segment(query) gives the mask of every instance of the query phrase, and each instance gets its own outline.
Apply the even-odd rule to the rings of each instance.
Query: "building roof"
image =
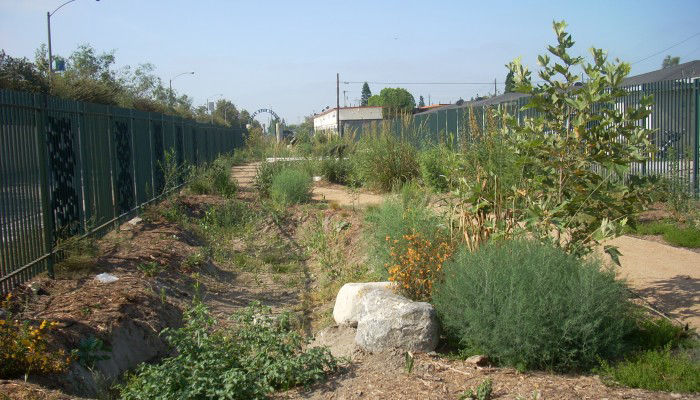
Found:
[[[625,86],[630,86],[656,82],[670,80],[675,80],[695,78],[700,78],[700,59],[665,68],[634,76],[624,79],[622,85]]]
[[[353,109],[374,108],[383,108],[380,106],[357,106],[353,107],[340,107],[341,110],[346,109]],[[335,107],[314,115],[313,117],[316,118],[331,112],[335,111],[338,107]]]
[[[677,65],[626,78],[622,81],[622,86],[633,86],[661,81],[700,78],[700,59]],[[461,104],[453,104],[422,111],[416,114],[430,113],[449,109],[453,109],[478,106],[486,106],[515,101],[528,95],[520,93],[505,93],[500,95],[481,100],[471,101],[466,101]]]

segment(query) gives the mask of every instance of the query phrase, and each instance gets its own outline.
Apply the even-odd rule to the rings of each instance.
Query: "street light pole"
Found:
[[[213,123],[213,110],[209,110],[209,98],[213,98],[219,96],[223,96],[223,94],[215,94],[206,98],[206,107],[210,114],[210,121],[212,125]]]
[[[70,3],[74,2],[76,0],[68,0],[59,6],[52,12],[47,12],[47,21],[48,43],[48,52],[49,74],[48,73],[49,81],[49,85],[51,82],[53,72],[52,57],[51,29],[51,16],[57,12],[61,8]],[[100,0],[95,0],[98,1]]]
[[[174,80],[178,77],[184,75],[189,74],[193,75],[196,73],[193,71],[189,72],[184,72],[177,75],[169,79],[169,105],[172,106],[173,99],[172,82]]]

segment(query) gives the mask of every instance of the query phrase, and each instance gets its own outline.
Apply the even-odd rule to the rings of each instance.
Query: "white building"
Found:
[[[360,107],[344,107],[340,108],[340,119],[341,131],[353,126],[365,123],[382,120],[382,106],[362,106]],[[332,132],[337,134],[338,130],[337,121],[337,109],[333,108],[319,114],[314,117],[314,133],[324,132],[328,133]]]

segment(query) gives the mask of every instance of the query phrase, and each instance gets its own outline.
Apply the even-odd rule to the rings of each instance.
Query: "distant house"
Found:
[[[365,124],[382,120],[382,106],[361,106],[359,107],[341,107],[339,116],[340,124],[340,130],[341,134],[345,131],[349,129],[363,126]],[[314,116],[314,133],[321,133],[321,132],[338,134],[338,127],[337,108],[333,108]]]

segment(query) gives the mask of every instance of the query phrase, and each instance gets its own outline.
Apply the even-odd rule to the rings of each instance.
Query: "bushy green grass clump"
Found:
[[[258,166],[253,184],[256,189],[262,197],[270,197],[270,190],[274,177],[282,171],[291,168],[292,164],[288,162],[270,162],[264,161]]]
[[[332,157],[322,159],[319,166],[320,172],[328,181],[339,184],[348,184],[351,180],[352,166],[351,162],[347,159]]]
[[[598,372],[608,381],[631,387],[652,390],[680,392],[700,392],[700,363],[692,360],[684,353],[674,354],[671,350],[669,345],[662,349],[645,351],[616,364],[612,365],[604,361]]]
[[[175,350],[175,354],[154,365],[142,364],[121,388],[121,399],[267,399],[267,395],[275,391],[312,383],[325,377],[327,373],[336,369],[337,363],[327,348],[314,347],[304,350],[305,340],[295,331],[291,314],[286,313],[274,318],[269,308],[253,305],[234,315],[234,329],[214,330],[215,321],[201,303],[186,312],[184,327],[173,330],[168,328],[163,333]]]
[[[295,169],[287,169],[274,176],[270,190],[270,196],[274,202],[280,205],[292,205],[307,202],[311,199],[312,179],[306,172]]]
[[[633,232],[642,235],[663,235],[664,240],[676,246],[690,248],[700,248],[700,229],[692,225],[680,226],[678,222],[672,221],[655,221],[651,222],[638,224]]]
[[[400,195],[386,200],[379,207],[369,209],[366,218],[368,223],[367,236],[371,260],[375,270],[382,277],[387,278],[386,265],[394,260],[391,255],[392,246],[398,253],[402,254],[408,244],[405,236],[416,233],[423,237],[435,242],[449,242],[449,232],[444,220],[428,207],[429,199],[423,189],[414,183],[409,183],[403,187]]]
[[[370,188],[387,192],[401,185],[418,177],[420,173],[416,149],[409,143],[393,136],[390,132],[373,137],[363,138],[359,144],[356,152],[352,155],[353,175],[358,182]]]
[[[596,260],[582,260],[551,246],[523,240],[489,242],[473,254],[463,249],[446,263],[444,279],[433,291],[433,301],[446,331],[458,340],[463,351],[483,352],[499,363],[523,369],[540,369],[560,371],[586,370],[597,364],[599,359],[615,358],[625,351],[624,337],[635,327],[625,285],[615,279],[614,271],[602,269]]]
[[[450,188],[450,179],[453,179],[453,171],[455,168],[455,153],[446,146],[442,145],[432,147],[420,153],[419,159],[421,174],[424,183],[438,192],[447,192]]]
[[[191,192],[195,194],[213,194],[220,195],[224,197],[233,197],[238,189],[235,180],[231,179],[231,168],[233,165],[233,157],[219,157],[207,167],[201,168],[195,172],[189,187]]]

